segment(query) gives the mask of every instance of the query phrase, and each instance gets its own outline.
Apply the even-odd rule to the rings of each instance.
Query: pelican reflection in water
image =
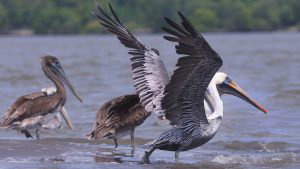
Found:
[[[160,119],[168,119],[173,128],[162,133],[159,137],[149,144],[150,150],[145,152],[142,161],[144,163],[149,163],[149,158],[153,151],[157,149],[175,151],[175,158],[178,162],[180,151],[186,151],[201,146],[210,140],[216,133],[223,119],[223,104],[220,96],[223,94],[229,94],[234,95],[244,100],[266,113],[267,111],[253,99],[248,95],[232,80],[224,73],[217,72],[223,63],[221,58],[210,46],[202,36],[184,16],[179,11],[179,15],[182,21],[181,26],[166,17],[166,21],[171,27],[162,29],[173,36],[166,36],[165,39],[173,42],[177,42],[176,49],[177,54],[185,55],[177,60],[177,68],[170,79],[165,67],[159,56],[159,53],[157,49],[147,47],[136,38],[122,24],[110,4],[109,6],[113,15],[114,19],[104,13],[102,9],[98,7],[103,16],[97,15],[101,22],[111,33],[115,34],[123,45],[131,49],[129,52],[131,56],[134,85],[139,96],[142,104],[148,112],[155,112]]]
[[[52,56],[46,56],[41,58],[41,63],[42,69],[44,73],[55,85],[57,91],[51,95],[49,95],[45,92],[41,92],[33,93],[28,95],[20,96],[9,108],[4,114],[4,116],[0,123],[0,128],[10,128],[21,131],[27,138],[32,137],[28,129],[35,129],[37,139],[39,139],[39,130],[42,126],[42,125],[47,123],[56,116],[56,112],[60,112],[60,113],[70,128],[72,128],[71,122],[67,115],[65,111],[61,111],[66,102],[67,97],[66,92],[64,85],[65,84],[78,99],[81,103],[82,101],[67,78],[61,65],[59,61],[56,57]]]

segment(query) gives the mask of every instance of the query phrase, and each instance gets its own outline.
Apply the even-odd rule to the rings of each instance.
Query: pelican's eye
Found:
[[[52,66],[59,68],[61,67],[59,61],[58,60],[54,60],[52,63]]]
[[[59,65],[59,61],[57,60],[55,60],[54,63],[55,65]]]
[[[224,81],[224,83],[229,84],[232,80],[227,76]]]

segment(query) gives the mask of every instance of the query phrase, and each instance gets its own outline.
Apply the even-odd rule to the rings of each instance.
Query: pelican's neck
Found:
[[[49,79],[54,83],[56,87],[56,92],[52,95],[59,95],[62,99],[62,104],[63,106],[66,100],[66,93],[63,83],[47,66],[42,66],[42,68],[45,74],[48,78]]]
[[[222,119],[223,115],[223,103],[221,99],[216,86],[214,82],[210,83],[207,89],[206,96],[208,99],[205,100],[213,107],[212,113],[208,115],[207,119],[210,120],[212,120],[221,117]]]

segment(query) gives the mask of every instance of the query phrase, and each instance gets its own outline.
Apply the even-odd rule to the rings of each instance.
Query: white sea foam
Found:
[[[273,165],[286,164],[291,163],[298,162],[300,158],[297,154],[293,153],[280,153],[278,154],[261,154],[241,155],[237,154],[231,155],[227,155],[229,156],[223,155],[218,155],[210,161],[223,164],[230,164],[237,163],[246,165],[248,164],[267,165]]]

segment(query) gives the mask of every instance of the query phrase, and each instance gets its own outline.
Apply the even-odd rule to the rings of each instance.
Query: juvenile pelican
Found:
[[[48,123],[42,124],[42,128],[45,129],[61,129],[63,126],[61,117],[59,113],[56,113],[53,119],[51,119]],[[46,88],[42,88],[42,90],[40,91],[47,93],[47,95],[52,95],[56,92],[56,88],[54,87],[50,87]],[[65,114],[66,118],[67,119],[68,119],[69,124],[67,124],[70,129],[73,129],[73,124],[72,124],[67,112],[65,108],[66,107],[62,107],[61,111]]]
[[[135,149],[134,132],[135,128],[143,123],[151,113],[145,110],[145,108],[140,104],[140,100],[138,94],[132,94],[130,95],[126,95],[117,97],[110,100],[102,105],[96,114],[96,120],[94,123],[92,131],[89,133],[87,135],[89,139],[113,139],[115,144],[115,148],[119,147],[118,146],[118,142],[117,140],[121,137],[126,135],[130,132],[132,151],[131,149],[131,154],[133,157]],[[110,19],[110,18],[98,5],[98,8],[102,14]],[[100,20],[103,18],[95,14]]]
[[[144,121],[151,113],[146,111],[140,103],[140,99],[139,99],[138,95],[135,94],[131,95],[126,95],[115,98],[103,104],[98,111],[96,115],[96,120],[93,126],[92,132],[87,135],[89,139],[113,139],[115,144],[116,149],[118,145],[117,139],[130,133],[132,150],[131,151],[131,155],[134,156],[135,146],[134,137],[134,133],[135,127],[141,125]]]
[[[39,134],[38,132],[41,126],[51,120],[55,116],[55,112],[59,111],[65,120],[68,125],[72,124],[71,123],[66,114],[62,110],[67,98],[65,88],[63,84],[67,85],[73,94],[82,102],[82,101],[76,92],[67,78],[57,58],[53,56],[46,56],[41,58],[42,69],[46,76],[56,85],[57,91],[52,95],[48,95],[44,92],[39,92],[19,97],[9,108],[5,113],[0,125],[1,128],[10,128],[18,130],[25,134],[26,137],[30,137],[31,135],[27,129],[35,129],[37,139],[39,139]],[[68,126],[71,128],[73,126]]]
[[[253,105],[262,111],[266,113],[267,111],[248,95],[234,82],[224,73],[217,72],[222,65],[222,60],[218,54],[213,50],[202,36],[184,16],[179,12],[180,17],[182,21],[182,26],[178,25],[166,17],[166,21],[172,28],[162,28],[173,36],[165,36],[167,40],[178,42],[176,48],[176,52],[185,56],[178,59],[177,68],[169,80],[165,67],[159,57],[159,52],[155,49],[146,47],[125,28],[116,15],[110,4],[109,6],[114,16],[114,19],[105,14],[99,6],[98,8],[104,15],[104,17],[97,15],[103,25],[111,32],[117,35],[122,44],[131,49],[129,53],[131,56],[134,85],[142,103],[147,111],[156,113],[161,117],[169,120],[173,128],[164,132],[148,146],[152,148],[144,154],[142,162],[149,163],[149,158],[152,152],[157,149],[175,151],[175,158],[177,162],[179,157],[179,152],[189,150],[201,146],[210,140],[216,133],[221,123],[223,116],[223,104],[220,95],[225,93],[237,96]]]

